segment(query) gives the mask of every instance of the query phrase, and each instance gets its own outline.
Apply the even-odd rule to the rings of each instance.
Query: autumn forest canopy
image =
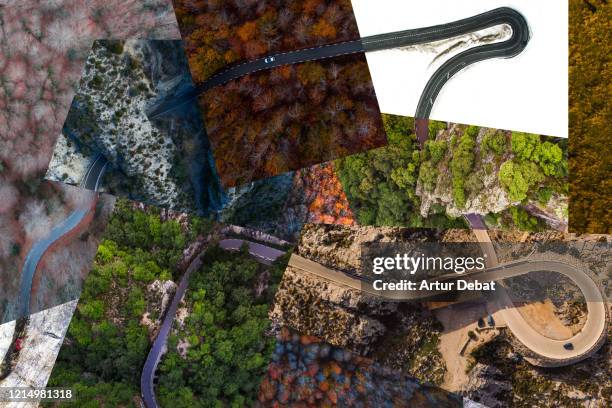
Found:
[[[610,140],[608,125],[612,116],[610,100],[610,88],[611,72],[610,57],[612,49],[610,42],[610,21],[612,21],[612,4],[606,1],[596,0],[570,0],[570,54],[569,63],[570,85],[569,102],[570,106],[569,121],[570,147],[569,151],[571,184],[570,197],[570,232],[610,233],[612,229],[612,210],[609,204],[609,199],[612,194],[612,182],[610,177],[612,166],[609,152]]]
[[[294,50],[360,38],[350,0],[231,0],[227,1],[217,0],[202,1],[188,0],[175,0],[174,5],[181,33],[186,42],[186,50],[195,82],[202,82],[223,67],[241,61],[254,59],[268,54]]]

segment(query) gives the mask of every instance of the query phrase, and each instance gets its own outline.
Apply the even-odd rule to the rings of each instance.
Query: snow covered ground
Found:
[[[19,354],[18,360],[13,370],[5,379],[0,381],[0,387],[21,387],[36,388],[45,387],[49,378],[77,303],[77,300],[69,302],[31,315],[22,349]],[[0,358],[3,358],[12,339],[15,323],[14,321],[0,325]],[[0,402],[2,408],[22,408],[37,407],[39,402]]]
[[[65,135],[61,134],[57,140],[51,161],[47,172],[45,178],[52,180],[60,181],[74,185],[78,185],[84,177],[92,158],[86,156],[79,152],[74,143],[70,142]]]

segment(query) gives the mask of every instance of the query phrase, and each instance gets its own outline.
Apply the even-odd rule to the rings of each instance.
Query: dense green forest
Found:
[[[438,208],[439,212],[426,219],[422,218],[419,213],[420,200],[415,191],[419,175],[421,156],[414,132],[414,122],[412,118],[383,114],[383,123],[389,144],[385,147],[350,156],[336,161],[335,166],[357,221],[363,225],[393,226],[430,227],[448,228],[465,226],[462,220],[452,220],[445,216],[443,208]],[[431,134],[436,133],[442,123],[431,121]]]
[[[337,172],[357,221],[363,225],[378,225],[445,228],[466,227],[464,220],[446,215],[467,212],[486,213],[497,207],[497,202],[489,202],[483,191],[504,191],[510,205],[497,214],[490,213],[486,220],[490,227],[533,231],[547,227],[543,221],[529,213],[524,207],[537,206],[543,211],[551,204],[547,211],[553,211],[562,223],[568,213],[559,209],[568,193],[567,139],[434,121],[429,122],[429,137],[422,150],[418,149],[411,118],[383,114],[383,122],[389,141],[388,146],[337,160],[335,164]]]
[[[175,219],[162,220],[159,209],[149,208],[145,211],[134,208],[132,203],[125,200],[119,200],[99,248],[92,268],[85,282],[83,291],[49,381],[49,386],[71,387],[78,397],[64,406],[93,407],[114,407],[118,406],[135,407],[133,397],[140,394],[139,382],[141,370],[150,347],[148,328],[140,323],[149,301],[145,295],[147,285],[156,280],[167,280],[176,279],[176,266],[186,245],[198,234],[207,232],[211,225],[207,220],[193,218],[188,228],[183,228]]]
[[[612,233],[612,209],[608,202],[612,193],[612,181],[611,177],[612,161],[609,152],[610,140],[608,127],[612,117],[612,104],[610,104],[610,88],[612,68],[610,61],[612,50],[610,39],[610,21],[612,21],[612,3],[602,0],[570,0],[569,7],[570,32],[569,39],[569,77],[570,81],[569,98],[569,110],[570,172],[571,181],[570,200],[570,232]]]
[[[519,201],[526,203],[530,200],[535,200],[544,206],[554,192],[567,196],[567,140],[517,132],[511,132],[493,129],[485,129],[483,135],[480,127],[472,126],[455,125],[451,131],[436,140],[428,140],[423,151],[419,177],[426,191],[432,191],[441,183],[450,182],[448,188],[452,188],[453,203],[459,208],[465,207],[467,197],[473,197],[481,193],[484,186],[482,180],[486,176],[496,173],[501,185],[507,193],[510,200],[514,202]],[[480,143],[478,137],[481,133]]]
[[[140,395],[140,374],[152,342],[142,316],[149,312],[148,320],[158,320],[160,297],[146,288],[155,280],[178,280],[183,271],[180,267],[184,248],[199,235],[209,234],[213,223],[205,219],[192,217],[186,222],[169,219],[156,208],[138,209],[129,201],[119,200],[96,257],[49,382],[49,386],[71,387],[79,397],[65,406],[84,407],[136,407],[136,396]],[[169,352],[160,365],[161,378],[157,393],[162,406],[192,407],[197,406],[246,406],[256,398],[260,380],[265,373],[275,338],[265,335],[269,325],[268,311],[288,260],[289,253],[269,267],[254,261],[245,247],[239,254],[224,251],[214,244],[205,252],[202,268],[191,275],[189,288],[185,296],[189,314],[178,334],[169,338]],[[187,341],[190,345],[184,360],[176,350],[179,339]]]
[[[206,252],[202,268],[191,277],[189,289],[186,293],[186,302],[190,312],[177,334],[170,336],[168,344],[169,353],[164,357],[160,366],[160,379],[157,393],[161,406],[178,408],[231,406],[236,407],[250,406],[256,398],[260,382],[266,372],[275,341],[275,337],[265,335],[269,325],[268,310],[287,263],[289,253],[269,267],[254,261],[245,247],[240,254],[229,253],[214,246]],[[189,345],[184,358],[176,351],[178,342],[188,341]]]
[[[508,193],[511,200],[523,201],[529,197],[534,198],[536,193],[541,201],[544,196],[550,197],[550,193],[554,191],[564,194],[568,193],[567,177],[568,173],[567,150],[567,140],[549,138],[557,142],[552,142],[541,136],[527,133],[513,132],[511,136],[511,150],[513,158],[504,162],[500,167],[499,176],[500,181]]]
[[[505,153],[512,156],[501,164],[498,174],[499,181],[511,200],[519,201],[523,204],[533,203],[542,206],[546,206],[554,195],[567,196],[569,187],[568,176],[567,139],[551,138],[538,135],[518,132],[512,132],[509,141],[502,138],[484,138],[485,149],[493,150],[498,158]],[[546,228],[546,224],[540,219],[530,214],[520,205],[509,208],[501,213],[495,214],[488,214],[485,218],[489,226],[505,229],[514,228],[525,231],[539,231]]]

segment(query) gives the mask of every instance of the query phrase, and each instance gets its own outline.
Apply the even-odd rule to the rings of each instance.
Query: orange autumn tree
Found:
[[[336,42],[358,39],[359,35],[350,0],[299,0],[295,1],[277,0],[239,2],[219,0],[173,0],[175,12],[195,80],[201,83],[225,65],[270,54],[283,52]],[[213,51],[224,58],[213,58]],[[230,49],[233,54],[226,54]]]
[[[334,26],[329,23],[324,19],[320,19],[313,27],[312,31],[313,35],[321,37],[332,38],[336,38],[336,30]]]
[[[328,162],[322,164],[303,169],[297,172],[296,177],[300,177],[303,184],[304,201],[308,206],[308,215],[307,222],[312,223],[319,223],[349,225],[353,225],[355,221],[342,185],[335,172],[334,166],[332,162]]]

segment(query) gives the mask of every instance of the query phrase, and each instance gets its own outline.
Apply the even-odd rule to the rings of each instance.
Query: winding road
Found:
[[[91,202],[87,202],[82,204],[71,213],[68,217],[52,228],[47,235],[34,243],[27,255],[22,270],[19,300],[19,317],[25,317],[30,315],[30,309],[32,282],[38,266],[43,256],[52,244],[77,227],[90,210]],[[89,166],[80,186],[97,191],[102,176],[108,164],[102,155],[97,155]]]
[[[518,275],[533,271],[553,271],[564,275],[571,279],[580,289],[587,304],[587,320],[581,330],[568,340],[555,340],[544,336],[538,332],[527,322],[513,303],[503,286],[499,286],[496,292],[498,296],[497,302],[501,315],[510,330],[521,343],[536,354],[557,362],[561,365],[569,365],[589,357],[591,353],[600,347],[607,333],[607,305],[598,286],[587,273],[581,271],[574,266],[560,261],[530,261],[516,268],[500,272],[497,276],[501,279],[511,277],[513,272],[523,272]],[[483,252],[486,256],[486,262],[488,270],[499,270],[498,259],[482,218],[476,214],[470,214],[465,217],[472,227]],[[573,344],[573,350],[568,350],[562,346],[568,342]]]
[[[550,260],[544,261],[523,260],[489,267],[485,270],[460,275],[452,274],[430,280],[450,281],[458,278],[483,282],[497,281],[538,271],[548,271],[563,274],[572,280],[581,290],[587,302],[588,315],[587,320],[581,331],[570,339],[564,340],[555,340],[544,336],[533,329],[509,300],[503,299],[503,316],[509,328],[519,341],[532,351],[545,358],[567,364],[571,364],[588,357],[592,351],[597,349],[607,330],[606,308],[604,299],[596,283],[586,274],[573,265],[564,262]],[[290,266],[332,282],[376,296],[395,301],[417,300],[430,298],[445,291],[375,290],[370,280],[331,269],[293,253],[289,261]],[[563,345],[570,341],[574,348],[566,351]],[[505,291],[498,286],[496,292],[506,296]]]
[[[587,302],[588,316],[585,324],[580,332],[568,340],[556,340],[545,337],[533,329],[508,299],[502,299],[503,307],[503,316],[509,328],[519,341],[536,354],[562,365],[572,364],[586,358],[600,346],[607,330],[607,319],[604,299],[596,283],[586,274],[573,265],[555,260],[542,261],[524,260],[499,265],[493,246],[486,231],[478,227],[475,232],[487,257],[487,270],[459,275],[463,279],[485,281],[496,281],[537,271],[553,271],[567,276],[580,288]],[[159,333],[147,358],[141,377],[141,392],[147,408],[158,408],[154,391],[154,380],[157,366],[166,348],[166,342],[180,302],[187,288],[190,274],[201,266],[200,254],[191,264],[182,278],[171,305],[166,314]],[[402,300],[414,300],[435,295],[435,291],[422,294],[414,291],[380,291],[373,288],[371,281],[362,277],[331,269],[293,253],[289,261],[290,266],[337,284],[395,301]],[[261,244],[237,239],[226,239],[219,242],[220,247],[226,250],[239,250],[244,243],[248,244],[250,254],[261,263],[269,264],[285,253]],[[475,215],[469,218],[479,227],[479,216]],[[437,280],[456,279],[458,275],[452,274]],[[574,349],[566,350],[563,345],[568,342],[572,342]],[[507,295],[503,289],[499,292],[502,297]]]
[[[91,190],[97,191],[100,185],[101,180],[108,165],[108,162],[102,154],[97,154],[92,162],[89,166],[83,179],[80,184],[80,187],[85,188]]]
[[[167,348],[167,340],[180,303],[187,289],[190,275],[201,266],[203,251],[191,263],[182,277],[176,292],[166,313],[160,329],[146,360],[141,375],[141,395],[147,408],[156,408],[159,406],[155,397],[154,382],[156,370],[162,356],[165,352]],[[285,253],[285,252],[256,243],[239,239],[224,239],[219,242],[219,245],[222,249],[236,251],[240,249],[245,242],[248,246],[249,254],[255,258],[258,262],[269,265]]]
[[[153,408],[158,406],[155,396],[154,385],[155,374],[162,355],[164,354],[167,348],[167,339],[180,303],[188,286],[190,274],[201,266],[201,258],[202,254],[200,254],[191,263],[183,275],[178,286],[169,308],[167,310],[163,322],[146,359],[141,374],[141,395],[147,408]]]
[[[522,52],[528,44],[530,37],[529,28],[526,20],[518,11],[507,7],[501,7],[458,22],[440,26],[439,30],[447,30],[450,34],[459,31],[463,34],[498,25],[505,24],[511,26],[512,34],[508,40],[500,42],[478,46],[455,55],[438,68],[430,78],[421,95],[415,114],[415,118],[428,118],[437,96],[446,82],[457,73],[471,64],[484,60],[494,58],[510,58],[516,56]]]
[[[42,257],[53,243],[76,228],[89,211],[89,205],[83,206],[75,210],[64,220],[52,228],[48,235],[34,243],[31,248],[26,257],[22,271],[20,290],[20,298],[19,302],[20,308],[19,317],[25,317],[30,315],[30,306],[32,282],[39,263]]]
[[[18,305],[17,325],[23,325],[20,333],[15,332],[13,339],[3,358],[1,367],[6,367],[1,374],[2,378],[8,376],[11,371],[9,360],[16,358],[19,352],[16,347],[16,341],[25,335],[30,313],[31,295],[33,280],[40,261],[50,247],[57,241],[74,230],[81,222],[91,209],[92,202],[88,201],[80,205],[66,218],[52,228],[47,235],[34,243],[26,256],[22,269]],[[102,176],[108,164],[102,155],[97,155],[90,164],[80,184],[81,187],[97,190]]]
[[[422,93],[416,114],[416,118],[427,118],[438,94],[445,83],[455,74],[470,64],[486,59],[500,57],[512,57],[519,54],[525,47],[529,39],[529,29],[525,18],[516,10],[506,7],[501,7],[470,17],[453,22],[429,27],[412,29],[365,37],[359,39],[269,55],[235,65],[218,72],[199,85],[163,101],[150,109],[148,113],[149,118],[153,119],[187,103],[208,90],[246,75],[280,66],[330,58],[351,54],[377,51],[426,43],[447,39],[502,24],[510,25],[513,35],[506,41],[474,47],[451,58],[433,74]]]

